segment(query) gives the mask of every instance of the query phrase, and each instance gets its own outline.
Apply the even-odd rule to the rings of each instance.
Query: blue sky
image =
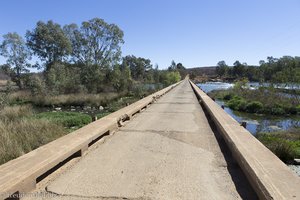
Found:
[[[2,0],[1,4],[0,21],[0,33],[2,41],[2,35],[11,32],[16,32],[24,36],[25,32],[34,28],[37,21],[41,20],[45,21],[52,20],[62,25],[72,23],[79,24],[83,21],[96,17],[101,18],[108,22],[117,24],[124,32],[125,43],[122,47],[122,55],[134,55],[151,59],[153,64],[157,63],[161,69],[170,65],[171,61],[182,62],[185,67],[208,66],[214,65],[221,60],[225,60],[227,64],[231,64],[236,60],[250,64],[258,64],[259,60],[264,59],[268,56],[280,57],[284,55],[300,56],[300,0],[294,0],[25,0]],[[0,57],[0,64],[6,61]]]

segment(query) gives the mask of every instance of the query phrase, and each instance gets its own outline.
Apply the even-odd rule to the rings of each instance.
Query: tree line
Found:
[[[174,83],[180,80],[180,75],[184,76],[183,69],[185,69],[181,63],[176,64],[173,60],[170,67],[166,70],[159,70],[157,65],[154,67],[150,60],[132,55],[122,57],[121,46],[124,42],[124,33],[116,24],[110,24],[99,18],[95,18],[84,22],[79,25],[75,24],[61,25],[50,20],[47,22],[39,21],[33,29],[26,32],[25,39],[17,33],[8,33],[3,36],[3,40],[0,46],[0,55],[6,58],[6,64],[2,65],[1,69],[8,74],[20,89],[31,89],[34,94],[62,94],[82,92],[87,92],[91,93],[104,92],[108,90],[113,90],[118,92],[131,90],[137,83],[160,83],[166,85]],[[42,71],[42,73],[28,73],[30,68],[36,68]],[[34,64],[32,60],[37,60]]]
[[[300,57],[284,56],[280,58],[268,57],[266,61],[263,60],[259,61],[259,66],[255,66],[247,65],[247,63],[243,63],[236,61],[233,66],[229,66],[223,61],[218,62],[216,70],[217,74],[222,77],[227,78],[231,78],[235,79],[242,78],[247,78],[251,81],[265,82],[278,83],[300,83]]]

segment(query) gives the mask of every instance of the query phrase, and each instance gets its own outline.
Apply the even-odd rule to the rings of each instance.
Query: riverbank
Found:
[[[2,92],[3,102],[0,111],[0,165],[12,159],[16,158],[37,148],[90,123],[95,119],[99,119],[130,104],[135,102],[144,97],[157,90],[151,89],[127,93],[112,93],[67,95],[49,96],[33,96],[29,93],[25,91],[17,91],[6,95]]]
[[[233,110],[250,113],[266,114],[275,115],[295,115],[300,114],[300,99],[296,97],[283,95],[275,90],[274,88],[261,88],[254,90],[243,88],[236,89],[235,87],[231,89],[223,90],[216,90],[209,92],[209,96],[215,99],[223,100],[227,106]]]

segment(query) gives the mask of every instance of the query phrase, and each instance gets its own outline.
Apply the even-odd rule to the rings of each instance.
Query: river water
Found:
[[[241,121],[247,122],[247,127],[246,127],[248,131],[255,135],[260,132],[270,132],[282,130],[286,130],[290,128],[296,127],[300,127],[300,116],[291,116],[274,116],[257,114],[241,113],[243,112],[234,111],[229,108],[225,106],[225,111],[229,114],[236,120],[239,122],[243,122]],[[230,83],[214,82],[208,82],[206,83],[197,84],[205,93],[209,92],[213,90],[221,90],[228,89],[234,86]],[[224,103],[223,101],[216,100],[216,101],[220,106],[225,104]],[[251,85],[255,85],[256,84],[250,83]]]

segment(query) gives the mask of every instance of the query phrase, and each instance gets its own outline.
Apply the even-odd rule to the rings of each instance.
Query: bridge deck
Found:
[[[233,161],[222,140],[218,134],[213,132],[201,107],[189,83],[186,80],[140,114],[135,117],[104,143],[84,157],[72,168],[48,185],[47,190],[58,195],[59,199],[94,199],[109,198],[116,199],[120,198],[139,199],[250,199],[256,199],[254,192],[238,166]]]

